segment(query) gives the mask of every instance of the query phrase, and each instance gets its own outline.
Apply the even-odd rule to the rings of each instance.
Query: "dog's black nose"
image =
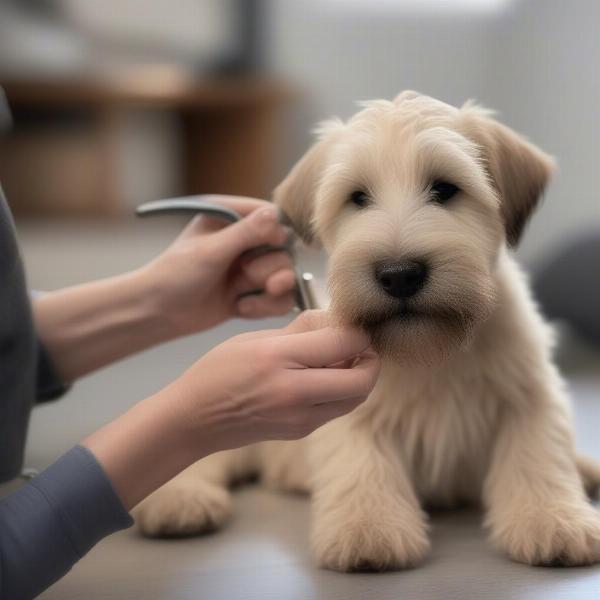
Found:
[[[415,294],[424,286],[427,276],[427,268],[425,264],[414,261],[401,261],[403,262],[385,263],[378,266],[375,273],[377,280],[384,291],[388,294],[396,298],[402,299],[411,297]]]

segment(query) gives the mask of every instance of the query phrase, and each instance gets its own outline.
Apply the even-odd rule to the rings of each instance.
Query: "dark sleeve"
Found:
[[[70,385],[63,382],[57,373],[47,349],[38,338],[37,343],[37,361],[36,384],[36,402],[38,403],[56,399],[68,391]]]
[[[119,530],[129,527],[133,522],[120,500],[107,476],[91,452],[84,447],[76,446],[43,472],[0,502],[0,599],[23,600],[35,597],[60,578],[101,539]]]

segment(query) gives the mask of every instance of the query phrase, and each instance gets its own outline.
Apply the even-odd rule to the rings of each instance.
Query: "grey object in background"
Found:
[[[568,244],[541,270],[534,282],[535,293],[547,318],[567,321],[580,336],[593,344],[600,345],[600,231],[596,231]]]
[[[12,126],[12,117],[6,96],[4,90],[0,86],[0,134],[4,133],[9,130]]]

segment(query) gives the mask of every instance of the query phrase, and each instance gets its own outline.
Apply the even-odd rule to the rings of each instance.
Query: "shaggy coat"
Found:
[[[543,152],[492,118],[491,113],[469,103],[459,109],[413,92],[403,92],[393,101],[369,101],[349,122],[331,121],[319,128],[319,140],[275,191],[275,200],[307,241],[322,244],[329,255],[330,312],[333,320],[366,329],[384,360],[380,378],[368,400],[353,412],[330,423],[300,442],[272,442],[215,455],[195,464],[146,500],[136,511],[140,528],[147,535],[199,533],[223,525],[231,511],[228,483],[257,472],[265,483],[280,490],[312,492],[312,548],[319,566],[340,570],[405,568],[420,563],[430,551],[426,507],[482,502],[491,541],[513,559],[530,564],[589,564],[600,560],[600,517],[585,495],[600,483],[600,472],[594,463],[576,455],[569,407],[562,380],[552,361],[553,336],[533,302],[526,279],[508,250],[517,243],[553,171],[553,161]],[[426,285],[411,297],[400,301],[385,292],[373,274],[378,264],[404,260],[418,261],[428,266]],[[441,198],[437,190],[441,181],[456,189],[450,198]],[[352,201],[361,193],[361,204]]]

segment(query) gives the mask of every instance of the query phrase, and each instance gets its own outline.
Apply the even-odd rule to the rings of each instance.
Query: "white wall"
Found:
[[[400,10],[391,2],[377,10],[372,10],[377,0],[357,8],[357,1],[347,3],[340,0],[309,0],[302,2],[291,0],[271,0],[271,33],[269,54],[272,68],[302,85],[306,96],[306,119],[310,122],[335,115],[345,118],[355,111],[355,101],[380,97],[392,97],[404,89],[413,89],[436,96],[451,103],[460,103],[471,97],[482,98],[482,83],[487,68],[489,40],[495,18],[485,11],[466,14],[460,10],[433,14],[429,10],[423,13],[410,9]],[[293,148],[297,156],[300,148]]]
[[[600,21],[600,3],[596,0],[527,0],[516,3],[512,10],[498,23],[491,43],[493,54],[485,84],[493,103],[506,123],[529,136],[532,140],[557,158],[559,170],[546,196],[544,204],[533,221],[519,253],[529,263],[537,263],[567,240],[589,229],[600,229],[600,37],[597,32]]]

